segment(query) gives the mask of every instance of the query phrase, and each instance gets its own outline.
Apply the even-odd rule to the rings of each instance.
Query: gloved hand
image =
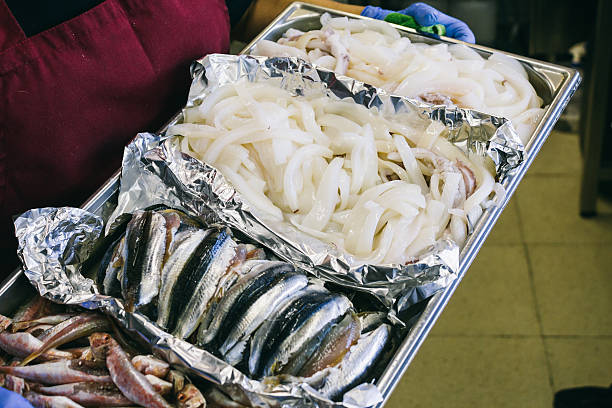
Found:
[[[415,3],[404,9],[397,12],[406,15],[412,16],[420,26],[432,26],[436,24],[443,24],[446,28],[446,36],[470,43],[475,43],[475,39],[474,35],[466,23],[453,17],[449,16],[430,6],[424,3]],[[393,11],[383,9],[379,7],[371,6],[366,6],[361,14],[363,16],[383,20]]]
[[[0,408],[32,408],[32,405],[24,398],[20,395],[4,388],[0,387]]]

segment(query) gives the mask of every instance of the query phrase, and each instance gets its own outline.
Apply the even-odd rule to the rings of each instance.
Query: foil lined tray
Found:
[[[382,406],[406,369],[460,281],[502,210],[504,206],[486,211],[461,253],[461,259],[456,279],[443,291],[434,296],[428,303],[398,350],[376,383],[383,396],[383,400],[377,406]],[[579,78],[574,71],[550,64],[540,63],[538,74],[544,78],[547,71],[553,74],[542,82],[546,87],[544,93],[540,94],[540,88],[536,87],[538,94],[551,103],[541,123],[529,142],[524,164],[512,175],[507,178],[504,184],[508,192],[505,204],[521,179],[577,85]],[[117,201],[118,183],[118,175],[115,175],[95,194],[84,204],[84,208],[104,217],[108,215]],[[31,293],[31,289],[20,272],[16,272],[0,286],[0,312],[8,313],[17,299],[27,293]],[[360,18],[346,13],[335,13],[331,10],[295,3],[282,15],[273,24],[281,20],[288,11],[295,12],[300,16],[327,11],[335,15],[347,15],[351,17]],[[427,41],[432,41],[430,38],[422,37]],[[314,18],[318,21],[318,16]]]
[[[381,408],[389,398],[448,302],[459,285],[493,227],[538,153],[581,81],[580,75],[576,70],[558,65],[529,58],[483,46],[467,43],[447,37],[434,38],[422,34],[413,29],[391,24],[403,35],[407,37],[413,42],[432,44],[463,44],[474,50],[484,57],[489,57],[493,52],[503,54],[521,63],[527,72],[529,81],[543,101],[545,111],[528,142],[524,147],[524,160],[521,166],[502,183],[506,190],[506,197],[503,203],[498,207],[487,210],[476,225],[460,253],[460,260],[457,278],[446,288],[429,299],[423,310],[386,369],[376,383],[383,395],[384,400],[376,406]],[[276,41],[290,28],[306,31],[321,28],[320,17],[327,12],[333,17],[346,17],[354,19],[368,19],[367,17],[301,2],[294,2],[289,6],[240,52],[243,54],[251,54],[256,44],[262,40]]]
[[[279,233],[265,220],[258,218],[255,209],[249,206],[217,170],[181,152],[173,138],[141,133],[125,150],[121,174],[121,184],[116,207],[108,220],[82,209],[72,208],[46,208],[30,210],[16,219],[15,224],[19,247],[18,253],[25,266],[25,274],[41,295],[59,303],[77,304],[87,308],[103,310],[117,319],[122,325],[147,341],[156,353],[200,376],[220,385],[239,400],[266,406],[366,407],[377,403],[383,399],[377,386],[366,383],[345,392],[342,403],[334,403],[317,394],[307,382],[300,380],[280,384],[255,381],[207,352],[164,332],[139,313],[127,313],[120,300],[99,294],[92,279],[82,275],[90,272],[82,265],[103,233],[105,221],[107,229],[120,214],[160,204],[182,209],[216,223],[228,225],[290,262],[327,282],[331,282],[352,293],[357,289],[381,301],[398,328],[397,333],[403,330],[399,313],[445,287],[457,276],[458,248],[456,244],[443,240],[417,262],[399,266],[362,265],[348,269],[343,267],[349,262],[324,245],[314,245],[283,230]],[[329,71],[317,69],[295,58],[272,58],[213,54],[195,63],[192,68],[193,82],[187,106],[199,103],[218,87],[246,80],[280,87],[294,94],[309,94],[337,100],[348,98],[359,104],[384,112],[398,121],[405,117],[426,122],[437,120],[446,125],[448,138],[469,154],[488,156],[505,178],[522,162],[522,148],[513,129],[506,120],[459,108],[433,108],[405,98],[394,97],[346,77],[337,77]],[[330,261],[319,265],[311,259],[311,254]],[[347,286],[346,279],[355,281]],[[103,211],[108,207],[98,206]]]

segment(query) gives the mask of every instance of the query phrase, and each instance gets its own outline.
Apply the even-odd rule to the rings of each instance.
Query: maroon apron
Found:
[[[15,243],[12,216],[34,207],[79,205],[119,167],[124,145],[140,131],[155,131],[185,104],[189,83],[189,65],[191,61],[208,53],[227,52],[229,45],[229,18],[224,0],[108,0],[80,15],[48,30],[27,38],[9,10],[4,0],[0,0],[0,257],[0,279],[9,272],[15,255]]]

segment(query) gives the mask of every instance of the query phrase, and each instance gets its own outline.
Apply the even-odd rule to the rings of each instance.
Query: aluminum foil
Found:
[[[119,215],[156,204],[166,204],[201,216],[207,221],[224,223],[274,252],[278,257],[307,270],[316,276],[354,290],[370,293],[389,309],[390,315],[434,294],[455,279],[459,261],[459,248],[452,241],[442,240],[416,263],[405,266],[354,265],[352,260],[328,245],[296,230],[284,223],[270,223],[241,197],[216,169],[180,152],[173,141],[161,135],[139,134],[125,150],[118,205],[107,224]],[[113,316],[125,327],[148,342],[157,354],[218,385],[236,400],[258,406],[309,407],[368,407],[381,401],[381,394],[373,384],[365,383],[345,393],[342,403],[335,403],[324,398],[306,383],[272,384],[252,380],[231,366],[209,353],[164,332],[142,315],[125,311],[121,300],[98,294],[82,265],[102,233],[105,220],[82,209],[68,208],[48,208],[28,211],[15,221],[21,257],[26,275],[41,294],[58,303],[76,304],[92,309],[100,309]],[[215,86],[245,78],[255,81],[271,80],[294,92],[322,92],[332,97],[350,97],[358,103],[397,115],[417,115],[443,121],[447,126],[449,138],[469,153],[487,155],[495,162],[498,173],[502,178],[522,161],[522,151],[509,123],[504,120],[460,109],[434,108],[402,98],[393,97],[351,79],[335,77],[333,73],[317,69],[299,60],[291,58],[264,58],[245,56],[212,55],[192,65],[194,80],[187,105],[197,103]]]
[[[439,241],[415,263],[407,265],[364,265],[336,248],[296,229],[288,223],[268,219],[255,208],[249,205],[216,169],[180,152],[172,139],[159,138],[158,146],[150,149],[156,136],[144,134],[130,146],[124,159],[120,199],[114,217],[147,204],[162,202],[199,214],[207,212],[271,250],[280,258],[310,271],[320,277],[354,290],[367,292],[377,297],[385,306],[398,312],[446,287],[455,278],[459,263],[459,248],[454,242],[444,239]],[[268,82],[296,94],[315,93],[326,95],[331,98],[349,98],[367,107],[374,108],[399,120],[413,120],[415,116],[424,120],[439,120],[446,126],[448,138],[468,154],[490,157],[502,179],[523,161],[522,145],[508,120],[468,110],[441,106],[434,107],[406,98],[391,96],[378,89],[347,77],[337,77],[333,72],[315,67],[297,58],[283,57],[274,58],[213,54],[192,64],[193,81],[189,94],[187,108],[199,104],[216,87],[246,79],[255,82]]]
[[[16,218],[15,224],[19,245],[18,253],[24,267],[24,272],[30,281],[38,290],[40,294],[57,303],[77,305],[90,309],[99,309],[112,316],[124,327],[150,344],[153,352],[175,366],[181,366],[188,371],[216,384],[236,401],[262,407],[339,407],[352,408],[373,406],[383,399],[376,386],[370,383],[364,383],[345,393],[342,402],[334,402],[327,399],[306,383],[296,382],[281,384],[252,380],[235,368],[206,351],[166,333],[144,316],[138,313],[126,312],[120,299],[99,294],[92,280],[82,275],[92,271],[82,270],[83,263],[91,253],[103,230],[103,221],[101,217],[78,208],[65,207],[33,209]]]

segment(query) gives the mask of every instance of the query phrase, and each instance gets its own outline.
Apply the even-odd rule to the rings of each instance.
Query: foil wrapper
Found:
[[[118,205],[109,220],[77,208],[48,208],[31,210],[18,217],[15,224],[19,245],[18,253],[23,263],[25,274],[42,295],[59,303],[80,305],[90,309],[99,309],[113,316],[126,328],[149,343],[154,352],[168,361],[216,384],[237,401],[264,407],[369,407],[381,401],[381,394],[373,383],[364,383],[344,393],[343,402],[333,402],[320,395],[308,384],[300,381],[281,384],[255,381],[206,351],[166,333],[139,313],[126,313],[121,300],[99,294],[83,265],[101,235],[106,220],[107,229],[118,215],[157,204],[164,204],[199,215],[209,223],[223,223],[272,251],[280,258],[306,270],[325,281],[336,283],[346,288],[371,294],[388,308],[390,316],[448,286],[456,277],[459,261],[459,248],[451,241],[441,240],[415,263],[408,265],[355,265],[352,260],[329,245],[296,230],[284,223],[272,224],[247,203],[216,169],[179,151],[172,139],[166,137],[162,135],[140,134],[126,147],[123,160]],[[389,95],[352,79],[336,77],[332,72],[319,69],[294,58],[265,58],[246,56],[212,55],[192,65],[193,82],[187,106],[197,103],[215,86],[245,78],[254,82],[280,78],[274,82],[298,94],[304,92],[321,92],[333,98],[351,97],[355,102],[395,115],[418,115],[426,119],[440,120],[447,126],[449,139],[470,154],[486,155],[494,161],[501,179],[522,162],[522,148],[508,121],[470,111],[432,106]],[[180,114],[173,122],[182,120]]]

